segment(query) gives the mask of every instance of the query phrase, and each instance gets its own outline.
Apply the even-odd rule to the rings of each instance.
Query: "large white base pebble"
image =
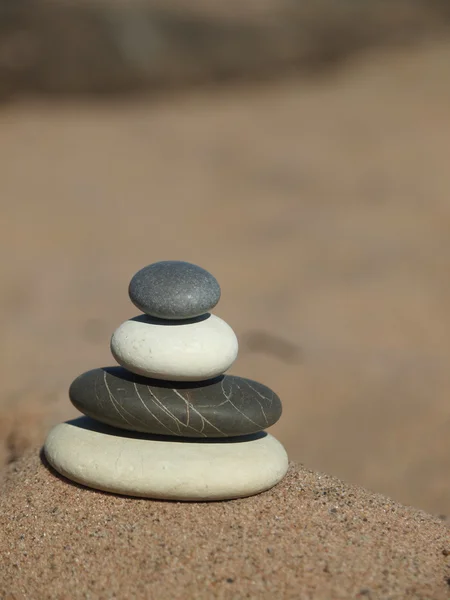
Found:
[[[117,362],[129,371],[146,377],[176,381],[199,381],[215,377],[225,372],[236,359],[238,352],[238,343],[235,333],[229,325],[217,316],[211,315],[207,318],[196,322],[162,324],[147,316],[141,316],[124,322],[114,333],[111,340],[111,351]]]
[[[170,440],[142,434],[129,434],[102,425],[86,416],[55,426],[49,434],[44,447],[47,460],[59,473],[76,482],[92,488],[124,495],[160,499],[190,501],[208,501],[229,499],[253,495],[271,488],[282,479],[288,469],[288,459],[285,449],[277,439],[266,433],[252,435],[249,441],[239,441],[245,438],[230,438],[218,441],[204,440],[198,441]]]

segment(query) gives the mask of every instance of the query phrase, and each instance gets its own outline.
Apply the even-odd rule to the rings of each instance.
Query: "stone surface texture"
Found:
[[[218,303],[221,294],[220,287],[216,279],[206,270],[196,265],[181,261],[162,261],[143,268],[134,275],[129,286],[129,296],[133,303],[143,312],[151,316],[164,319],[186,319],[199,316],[209,311]]]
[[[173,500],[193,500],[200,501],[228,499],[253,495],[268,489],[280,481],[288,469],[288,457],[282,445],[270,434],[263,433],[243,438],[229,438],[221,441],[169,439],[122,432],[99,423],[87,417],[82,417],[69,422],[59,424],[51,430],[45,443],[45,454],[50,464],[61,474],[78,483],[100,490],[126,495]]]
[[[126,321],[117,328],[111,339],[111,352],[118,363],[130,371],[139,375],[153,378],[176,381],[199,381],[215,377],[222,374],[233,364],[238,354],[238,340],[233,330],[225,321],[214,315],[209,315],[205,318],[194,319],[190,322],[162,321],[143,315]]]
[[[249,379],[227,375],[206,382],[186,384],[181,383],[172,388],[173,383],[139,377],[120,367],[105,367],[89,371],[76,378],[70,386],[69,395],[72,402],[79,411],[106,424],[128,430],[147,433],[196,438],[218,438],[256,433],[274,424],[281,417],[282,407],[280,399],[272,390],[260,383]]]

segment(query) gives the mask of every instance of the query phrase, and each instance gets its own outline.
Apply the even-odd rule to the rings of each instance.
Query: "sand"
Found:
[[[449,523],[322,474],[322,470],[435,513],[450,514],[450,401],[449,235],[450,45],[443,35],[449,19],[447,1],[394,1],[387,9],[368,2],[361,9],[326,0],[286,12],[287,2],[229,2],[224,8],[199,0],[189,4],[189,14],[164,14],[128,0],[115,1],[122,11],[110,19],[109,0],[95,14],[67,1],[42,13],[38,2],[21,1],[0,9],[0,99],[21,101],[2,105],[0,147],[0,351],[2,358],[0,401],[0,466],[6,465],[0,496],[0,599],[29,598],[373,598],[449,598]],[[287,480],[270,492],[251,499],[209,505],[160,503],[114,497],[73,486],[54,476],[39,462],[38,447],[51,424],[78,415],[66,398],[69,382],[83,370],[114,363],[108,349],[111,332],[125,319],[136,315],[125,294],[130,276],[145,263],[170,258],[191,260],[212,271],[224,290],[217,314],[231,323],[240,340],[240,354],[231,372],[261,381],[276,390],[284,402],[284,416],[271,431],[283,441],[291,457],[317,472],[293,464]],[[157,57],[138,41],[149,36],[141,26],[130,51],[128,30],[141,20],[157,28],[167,49]],[[166,88],[165,94],[147,96],[86,99],[90,94]]]
[[[0,597],[5,599],[40,598],[153,598],[158,599],[207,598],[378,599],[446,599],[450,593],[450,530],[442,521],[413,508],[407,508],[380,495],[370,493],[361,488],[344,484],[336,478],[311,472],[293,463],[284,481],[268,492],[251,498],[217,503],[169,503],[114,496],[73,485],[54,474],[42,463],[36,448],[9,467],[0,501],[0,529],[3,533],[0,544]]]
[[[402,45],[449,31],[450,13],[447,0],[392,0],[388,3],[321,0],[306,3],[287,0],[234,0],[224,3],[216,0],[96,0],[20,0],[0,5],[0,101],[32,96],[55,97],[126,95],[147,90],[159,94],[163,89],[171,91],[213,82],[224,84],[238,80],[273,79],[287,73],[317,74],[371,48]]]
[[[296,46],[298,64],[309,65],[338,56],[341,68],[311,77],[295,77],[217,88],[213,87],[146,97],[48,103],[58,73],[43,60],[18,77],[4,37],[0,41],[0,75],[23,101],[2,106],[0,146],[0,321],[2,366],[0,400],[0,464],[5,466],[0,496],[0,598],[246,598],[449,598],[449,522],[375,494],[373,490],[436,514],[450,514],[450,402],[449,232],[450,46],[447,40],[430,39],[414,48],[383,49],[349,61],[348,50],[370,46],[370,27],[344,44],[349,24],[323,36],[331,43]],[[161,259],[181,259],[199,263],[217,276],[224,292],[216,313],[236,329],[241,351],[230,372],[259,380],[275,390],[284,402],[284,415],[270,431],[284,443],[291,458],[314,472],[293,463],[288,478],[274,490],[252,499],[207,505],[162,503],[120,498],[75,487],[52,474],[39,462],[39,445],[51,424],[78,415],[66,397],[69,384],[82,371],[112,363],[108,338],[120,323],[136,314],[125,293],[130,276],[143,265]],[[100,64],[60,83],[68,94],[73,83],[81,92],[103,68]],[[398,30],[386,20],[375,38],[398,40]],[[109,52],[109,85],[115,85],[116,61]],[[233,54],[228,56],[236,76],[247,71]],[[28,94],[30,81],[42,95],[39,101]],[[372,491],[321,474],[323,470]],[[210,64],[206,59],[202,72],[208,81]],[[49,43],[46,56],[59,57]],[[62,52],[60,65],[73,54]],[[196,82],[191,71],[184,83]],[[171,85],[177,69],[168,72]]]
[[[449,389],[450,331],[449,238],[450,174],[448,167],[450,128],[449,44],[445,42],[394,52],[376,53],[318,81],[296,80],[219,90],[200,90],[163,99],[59,105],[30,102],[4,108],[1,114],[0,161],[1,236],[0,345],[2,364],[0,403],[0,453],[5,463],[40,441],[51,423],[77,416],[66,395],[71,381],[83,371],[115,363],[109,351],[109,337],[121,322],[137,313],[126,295],[129,278],[144,264],[167,258],[190,260],[210,270],[222,284],[223,296],[215,312],[236,330],[241,351],[230,373],[259,380],[276,391],[284,403],[284,415],[271,432],[284,443],[292,459],[436,514],[450,514]]]

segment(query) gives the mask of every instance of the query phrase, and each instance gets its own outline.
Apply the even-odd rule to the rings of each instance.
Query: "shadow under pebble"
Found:
[[[152,441],[165,441],[173,443],[188,444],[196,443],[209,444],[232,444],[252,441],[263,438],[267,436],[267,432],[263,431],[247,435],[223,438],[185,438],[177,436],[154,435],[115,428],[99,422],[87,416],[83,416],[67,421],[67,423],[79,428],[100,433],[106,435],[131,439],[142,439]]]

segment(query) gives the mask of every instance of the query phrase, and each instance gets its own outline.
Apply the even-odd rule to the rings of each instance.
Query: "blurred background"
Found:
[[[222,285],[222,299],[215,311],[234,328],[240,341],[240,355],[230,372],[261,381],[275,390],[284,402],[284,417],[271,431],[284,443],[292,459],[437,514],[450,514],[450,36],[450,9],[447,1],[265,0],[189,0],[71,0],[0,0],[0,324],[1,328],[0,465],[14,460],[29,446],[40,443],[51,424],[78,414],[66,397],[71,380],[85,370],[114,363],[109,351],[109,338],[118,324],[137,313],[127,296],[128,281],[139,268],[158,260],[177,259],[197,263],[212,272]]]

